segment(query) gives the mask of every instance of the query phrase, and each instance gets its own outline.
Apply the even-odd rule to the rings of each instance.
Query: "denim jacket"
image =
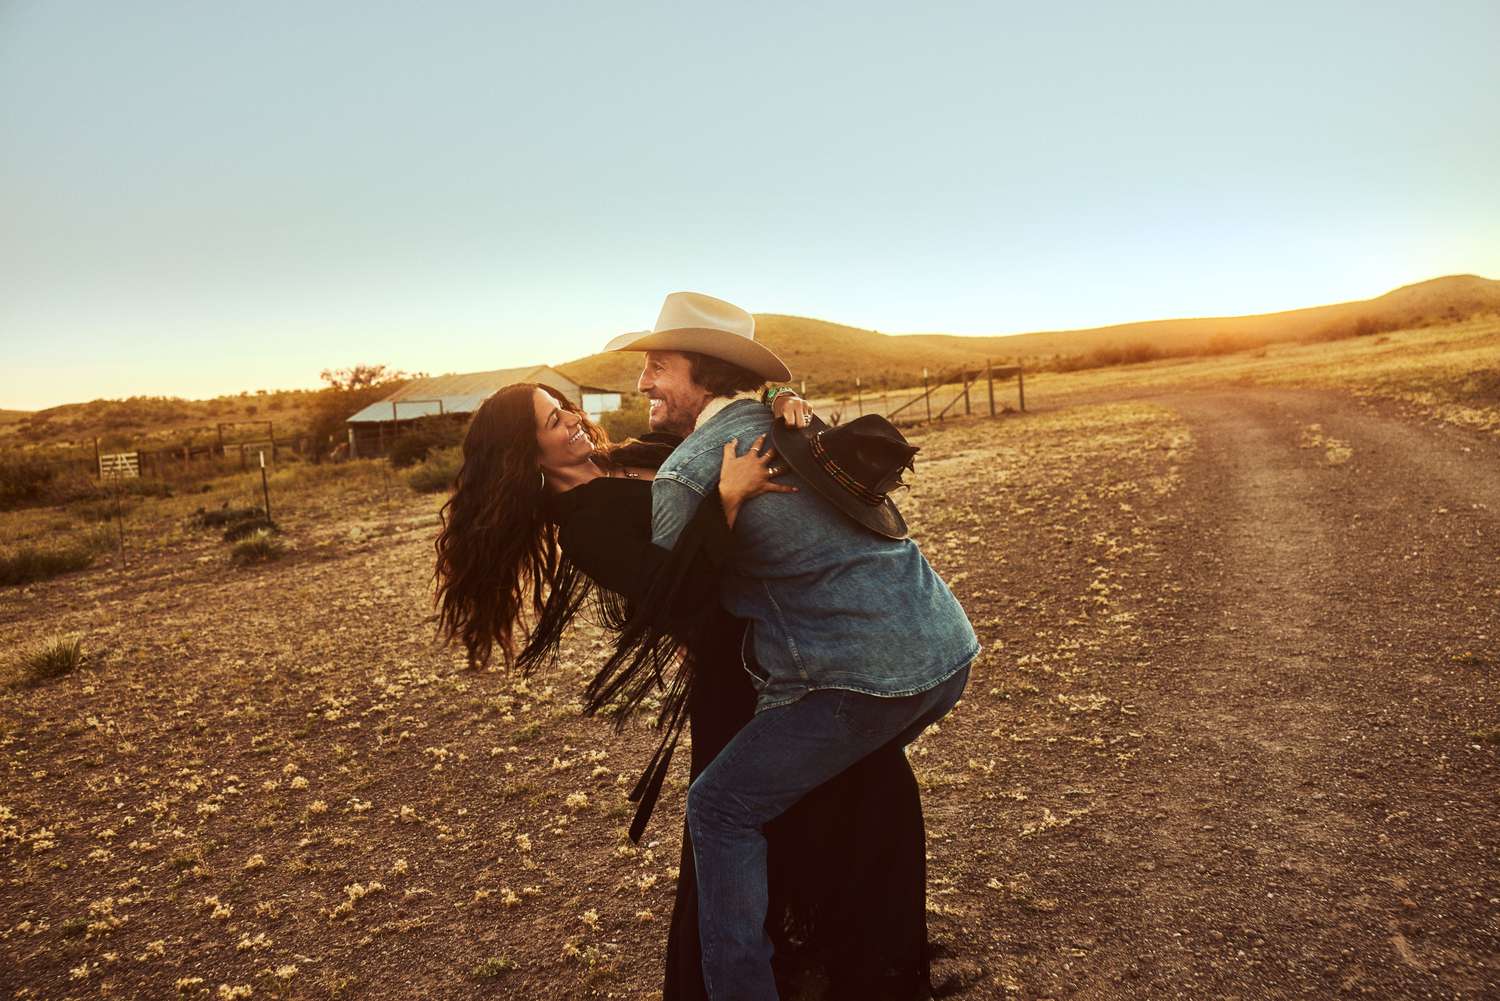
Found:
[[[756,711],[788,703],[815,689],[838,688],[880,696],[904,696],[929,689],[971,662],[979,652],[979,641],[959,602],[911,540],[889,540],[861,526],[836,509],[794,472],[779,480],[799,487],[799,493],[766,493],[745,503],[735,520],[733,557],[721,583],[721,602],[731,614],[750,620],[757,670],[750,669],[758,691]],[[738,437],[741,455],[760,434],[770,434],[773,419],[769,410],[755,401],[733,401],[690,434],[659,469],[652,488],[654,544],[670,550],[705,495],[717,489],[724,442]]]

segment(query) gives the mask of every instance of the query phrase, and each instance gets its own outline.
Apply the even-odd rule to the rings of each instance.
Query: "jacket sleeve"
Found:
[[[652,486],[652,541],[663,550],[672,550],[686,527],[691,522],[696,511],[702,507],[705,494],[685,480],[666,474],[657,477]],[[717,490],[711,490],[710,494],[717,498]]]

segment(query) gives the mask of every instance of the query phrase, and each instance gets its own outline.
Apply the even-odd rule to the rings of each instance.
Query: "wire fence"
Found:
[[[997,367],[988,364],[977,368],[962,368],[934,375],[924,368],[923,385],[896,389],[865,390],[857,379],[854,393],[812,399],[813,408],[832,425],[868,414],[878,414],[898,425],[915,425],[976,414],[993,417],[1012,409],[1025,410],[1024,370],[1019,366]],[[1014,385],[1015,408],[1009,402],[1011,381]]]

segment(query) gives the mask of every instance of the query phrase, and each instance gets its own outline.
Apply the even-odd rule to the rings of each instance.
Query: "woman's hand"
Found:
[[[802,428],[810,425],[813,410],[809,403],[790,391],[778,393],[773,402],[772,406],[774,417],[790,428]]]
[[[766,437],[763,433],[743,456],[736,456],[737,438],[725,442],[718,489],[728,525],[732,529],[741,505],[747,500],[761,494],[775,492],[798,492],[796,487],[774,482],[774,477],[786,471],[785,467],[774,462],[775,454],[771,449],[761,450]]]

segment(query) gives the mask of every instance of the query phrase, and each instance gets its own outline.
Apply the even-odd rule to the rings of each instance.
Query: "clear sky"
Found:
[[[986,3],[455,3],[0,0],[0,408],[142,394],[188,395],[316,385],[319,369],[366,361],[437,373],[569,360],[652,321],[665,292],[708,291],[756,311],[802,314],[893,332],[1007,333],[1179,316],[1257,312],[1365,297],[1446,273],[1500,274],[1500,3],[1495,0]]]

